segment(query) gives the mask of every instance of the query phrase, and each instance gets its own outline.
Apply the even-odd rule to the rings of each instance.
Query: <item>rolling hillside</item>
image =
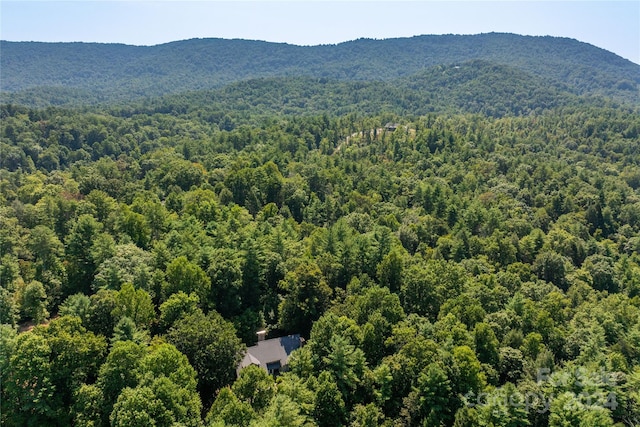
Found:
[[[237,120],[259,116],[282,115],[314,115],[328,112],[339,115],[357,112],[368,114],[391,112],[401,115],[405,114],[420,115],[436,112],[454,112],[461,111],[499,117],[506,115],[522,115],[546,109],[584,102],[584,100],[565,89],[546,85],[544,80],[515,68],[481,61],[471,61],[453,66],[435,66],[411,76],[385,81],[364,82],[331,80],[311,77],[281,77],[259,78],[233,83],[219,89],[189,92],[150,99],[134,107],[135,111],[143,113],[164,113],[181,114],[206,111],[213,113],[217,112],[219,117],[232,116]]]
[[[578,95],[604,96],[622,102],[637,103],[640,84],[640,66],[607,51],[572,39],[549,37],[535,37],[493,33],[469,36],[426,36],[381,40],[362,39],[338,44],[306,47],[256,41],[212,39],[195,39],[147,47],[110,44],[70,43],[1,42],[0,66],[2,71],[0,87],[4,100],[35,105],[94,104],[113,103],[191,91],[219,88],[235,82],[259,78],[280,77],[311,77],[334,81],[387,82],[431,71],[432,67],[442,65],[449,66],[479,60],[527,73],[545,82],[545,86],[557,88]]]
[[[640,137],[639,66],[600,49],[573,40],[492,34],[356,41],[333,46],[304,47],[237,40],[192,40],[151,47],[79,44],[2,43],[0,119],[0,426],[43,426],[127,427],[404,426],[483,427],[640,426]],[[266,331],[268,346],[291,334],[305,338],[305,345],[282,358],[239,369],[246,354],[259,340],[256,331]]]

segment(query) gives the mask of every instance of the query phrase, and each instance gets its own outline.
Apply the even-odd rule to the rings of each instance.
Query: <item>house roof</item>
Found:
[[[300,347],[303,339],[298,334],[286,336],[260,341],[255,345],[247,348],[246,354],[238,367],[238,370],[250,365],[257,365],[267,370],[267,364],[275,362],[279,362],[281,366],[285,366],[292,351]]]

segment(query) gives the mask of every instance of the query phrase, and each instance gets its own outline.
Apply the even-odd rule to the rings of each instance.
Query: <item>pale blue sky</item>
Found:
[[[16,41],[66,41],[107,42],[143,45],[152,45],[183,39],[212,37],[253,39],[304,45],[331,44],[363,37],[372,38],[404,37],[425,34],[473,34],[489,32],[509,32],[528,35],[548,35],[574,38],[611,51],[640,64],[640,1],[447,1],[265,1],[28,1],[13,1],[1,0],[0,5],[0,39]]]

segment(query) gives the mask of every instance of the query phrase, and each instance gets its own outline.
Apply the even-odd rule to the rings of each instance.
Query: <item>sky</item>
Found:
[[[640,65],[640,1],[526,1],[510,0],[486,1],[375,1],[367,0],[345,1],[268,1],[166,1],[94,1],[88,0],[62,1],[0,0],[0,39],[14,41],[68,42],[73,41],[151,45],[194,38],[236,38],[306,45],[333,44],[360,38],[380,39],[428,34],[475,34],[493,32],[506,32],[527,35],[547,35],[573,38],[611,51]]]

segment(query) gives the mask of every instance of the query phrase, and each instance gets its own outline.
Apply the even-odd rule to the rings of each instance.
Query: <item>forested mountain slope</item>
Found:
[[[640,120],[636,111],[618,107],[566,106],[518,117],[453,114],[407,118],[390,113],[375,115],[262,116],[226,130],[197,110],[178,113],[36,109],[5,105],[0,110],[0,331],[1,419],[2,425],[99,426],[161,425],[212,426],[415,426],[635,426],[640,418]],[[235,367],[261,327],[276,335],[301,332],[308,344],[293,355],[289,372],[275,380],[259,368],[248,368],[236,379]],[[17,332],[31,323],[38,325],[30,332]]]
[[[140,104],[126,106],[123,111],[154,112],[181,114],[191,112],[240,121],[261,116],[280,115],[315,115],[325,113],[340,115],[356,112],[367,114],[378,114],[391,112],[403,115],[422,115],[435,112],[439,113],[472,112],[491,116],[522,115],[560,106],[605,103],[603,99],[585,99],[570,93],[565,89],[548,86],[544,80],[512,67],[497,65],[483,61],[471,61],[453,66],[435,66],[414,75],[387,81],[364,82],[342,81],[303,77],[281,77],[254,79],[231,84],[220,89],[185,93],[152,99]]]
[[[3,426],[324,427],[526,427],[627,427],[640,425],[640,161],[639,66],[574,40],[489,34],[477,36],[432,36],[387,40],[359,40],[334,46],[303,47],[236,40],[192,40],[151,47],[2,42],[2,100],[0,118],[0,422]],[[273,337],[301,333],[307,344],[292,354],[287,371],[275,378],[255,365],[236,372],[239,361],[263,328]]]
[[[47,100],[55,104],[57,98],[81,95],[84,102],[102,103],[219,87],[236,81],[264,77],[302,76],[344,81],[381,81],[410,76],[438,65],[457,65],[473,60],[482,60],[519,69],[545,81],[548,86],[561,86],[575,94],[608,96],[620,101],[637,102],[640,79],[640,66],[599,48],[570,39],[547,37],[535,37],[493,33],[470,36],[426,36],[381,40],[362,39],[339,44],[307,47],[245,40],[195,39],[147,47],[109,44],[1,42],[0,66],[2,71],[1,91],[7,94],[38,89],[38,94],[49,93]]]

